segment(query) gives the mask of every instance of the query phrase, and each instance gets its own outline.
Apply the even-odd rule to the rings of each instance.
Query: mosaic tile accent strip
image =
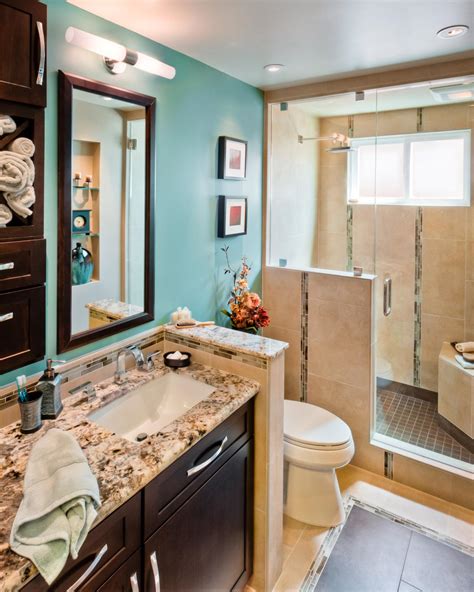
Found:
[[[301,279],[301,340],[300,363],[300,401],[307,402],[308,382],[308,335],[309,331],[308,326],[308,313],[309,307],[308,303],[309,297],[309,276],[307,272],[302,272]]]
[[[442,534],[435,530],[422,526],[417,523],[394,514],[378,506],[370,505],[352,496],[348,496],[344,501],[344,505],[346,513],[346,520],[354,507],[358,507],[362,509],[401,525],[419,534],[446,545],[469,556],[474,556],[474,548]],[[319,551],[311,565],[298,592],[315,592],[317,589],[317,585],[322,572],[335,546],[345,524],[330,528],[323,542]]]
[[[174,343],[179,346],[201,351],[209,353],[217,356],[247,364],[255,367],[264,369],[267,368],[267,360],[262,358],[258,358],[233,351],[222,347],[218,347],[215,345],[202,343],[195,339],[188,337],[167,333],[166,338],[166,342]]]
[[[459,460],[469,463],[474,463],[474,455],[461,445],[445,431],[440,427],[437,421],[437,408],[433,403],[386,390],[378,389],[377,393],[376,416],[376,432],[431,451]]]
[[[413,384],[418,387],[421,386],[421,321],[422,303],[421,299],[422,287],[422,239],[423,217],[423,209],[418,206],[416,211],[415,232],[415,283],[414,306],[414,340],[413,363]]]
[[[118,351],[123,348],[120,346],[104,355],[103,353],[98,352],[97,356],[84,363],[78,363],[61,372],[63,383],[64,384],[111,364],[115,364]],[[160,332],[152,336],[146,338],[141,341],[137,340],[137,344],[143,349],[146,349],[155,346],[157,350],[162,348],[163,340],[163,334],[160,330]],[[10,390],[1,394],[0,401],[0,411],[16,403],[17,397],[17,391],[13,382]],[[38,379],[34,379],[27,389],[29,391],[33,390]]]
[[[353,271],[353,206],[349,204],[347,206],[346,230],[347,240],[347,245],[346,249],[347,257],[347,268],[346,270],[350,272]]]

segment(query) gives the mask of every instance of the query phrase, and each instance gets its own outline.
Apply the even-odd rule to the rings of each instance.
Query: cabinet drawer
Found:
[[[46,262],[46,239],[39,240],[17,241],[0,243],[0,292],[28,287],[42,284],[45,282]]]
[[[142,554],[140,549],[131,557],[102,585],[97,589],[97,592],[132,592],[132,579],[135,578],[138,585],[138,590],[143,590],[142,582],[143,578],[142,573]]]
[[[0,373],[10,370],[43,358],[45,347],[45,287],[39,287],[11,292],[0,293]]]
[[[186,453],[149,484],[144,491],[144,530],[145,538],[149,536],[213,474],[223,465],[242,444],[250,438],[253,432],[253,398],[220,425],[196,444]],[[189,475],[188,471],[201,465],[214,456],[214,460],[193,474]],[[221,449],[220,455],[216,454]]]
[[[107,549],[95,568],[89,575],[78,589],[82,592],[96,592],[117,570],[141,545],[141,530],[140,526],[141,514],[141,495],[137,494],[113,513],[90,532],[76,560],[69,559],[62,573],[53,584],[49,587],[41,576],[36,577],[24,587],[25,592],[42,592],[48,590],[52,592],[61,592],[65,591],[76,582],[86,571],[107,544]]]

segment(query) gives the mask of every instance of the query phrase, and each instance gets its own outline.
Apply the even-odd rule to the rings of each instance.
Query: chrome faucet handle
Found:
[[[161,353],[160,349],[155,352],[147,354],[146,359],[146,370],[151,372],[154,368],[154,361]]]
[[[145,369],[145,359],[142,351],[138,345],[134,345],[122,349],[118,352],[117,357],[117,366],[116,371],[114,375],[114,379],[117,384],[122,384],[127,381],[126,374],[126,370],[125,361],[127,354],[132,354],[135,360],[136,367],[141,370]]]

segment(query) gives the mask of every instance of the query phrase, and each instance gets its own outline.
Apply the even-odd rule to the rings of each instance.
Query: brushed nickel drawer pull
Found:
[[[130,578],[130,580],[131,588],[132,592],[139,592],[139,588],[137,574],[135,571]]]
[[[92,562],[89,566],[73,585],[68,588],[66,592],[75,592],[82,584],[92,573],[96,568],[106,553],[108,549],[108,545],[106,543],[102,548],[97,554]]]
[[[150,556],[150,560],[152,568],[155,588],[155,592],[160,592],[161,588],[160,583],[160,577],[157,559],[156,555],[156,551],[154,551]]]
[[[14,269],[14,262],[7,262],[9,263],[4,263],[0,264],[0,271]]]
[[[187,471],[187,475],[190,476],[201,471],[211,464],[215,460],[219,457],[223,450],[225,445],[229,437],[225,436],[220,445],[219,449],[210,457],[205,461],[197,466],[193,467]]]
[[[46,52],[45,43],[45,39],[43,25],[42,21],[36,21],[37,28],[40,45],[40,56],[37,75],[36,84],[42,86],[43,84],[45,64],[45,56]]]
[[[11,313],[5,313],[7,314],[0,315],[0,323],[3,322],[13,319],[14,315],[13,312],[9,312]]]

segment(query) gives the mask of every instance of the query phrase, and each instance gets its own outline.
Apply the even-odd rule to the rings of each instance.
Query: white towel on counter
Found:
[[[33,157],[35,150],[35,146],[33,142],[28,138],[22,137],[17,138],[7,146],[7,149],[12,152],[25,156],[29,157]]]
[[[52,428],[33,446],[26,470],[24,482],[24,495],[13,524],[10,539],[10,545],[13,551],[31,560],[35,565],[48,584],[52,583],[63,569],[69,555],[75,559],[97,515],[97,510],[100,506],[100,498],[98,484],[79,445],[70,432]]]
[[[12,213],[10,209],[6,205],[2,204],[0,204],[0,226],[4,226],[9,223],[12,219]]]
[[[35,170],[33,162],[29,157],[5,150],[0,152],[0,191],[18,193],[22,191],[27,187],[33,185],[35,176]]]
[[[33,187],[29,186],[22,191],[17,193],[5,192],[4,197],[9,207],[19,216],[25,218],[26,218],[34,213],[30,208],[36,201],[35,191]]]
[[[455,359],[458,363],[461,366],[465,369],[474,369],[474,362],[470,362],[466,360],[461,356],[463,355],[455,354]]]
[[[14,120],[8,115],[6,115],[0,114],[0,136],[1,136],[6,133],[11,133],[15,131],[16,129],[16,124]]]
[[[474,342],[470,341],[472,342],[462,342],[456,343],[455,348],[458,352],[463,353],[470,352],[474,352]]]

